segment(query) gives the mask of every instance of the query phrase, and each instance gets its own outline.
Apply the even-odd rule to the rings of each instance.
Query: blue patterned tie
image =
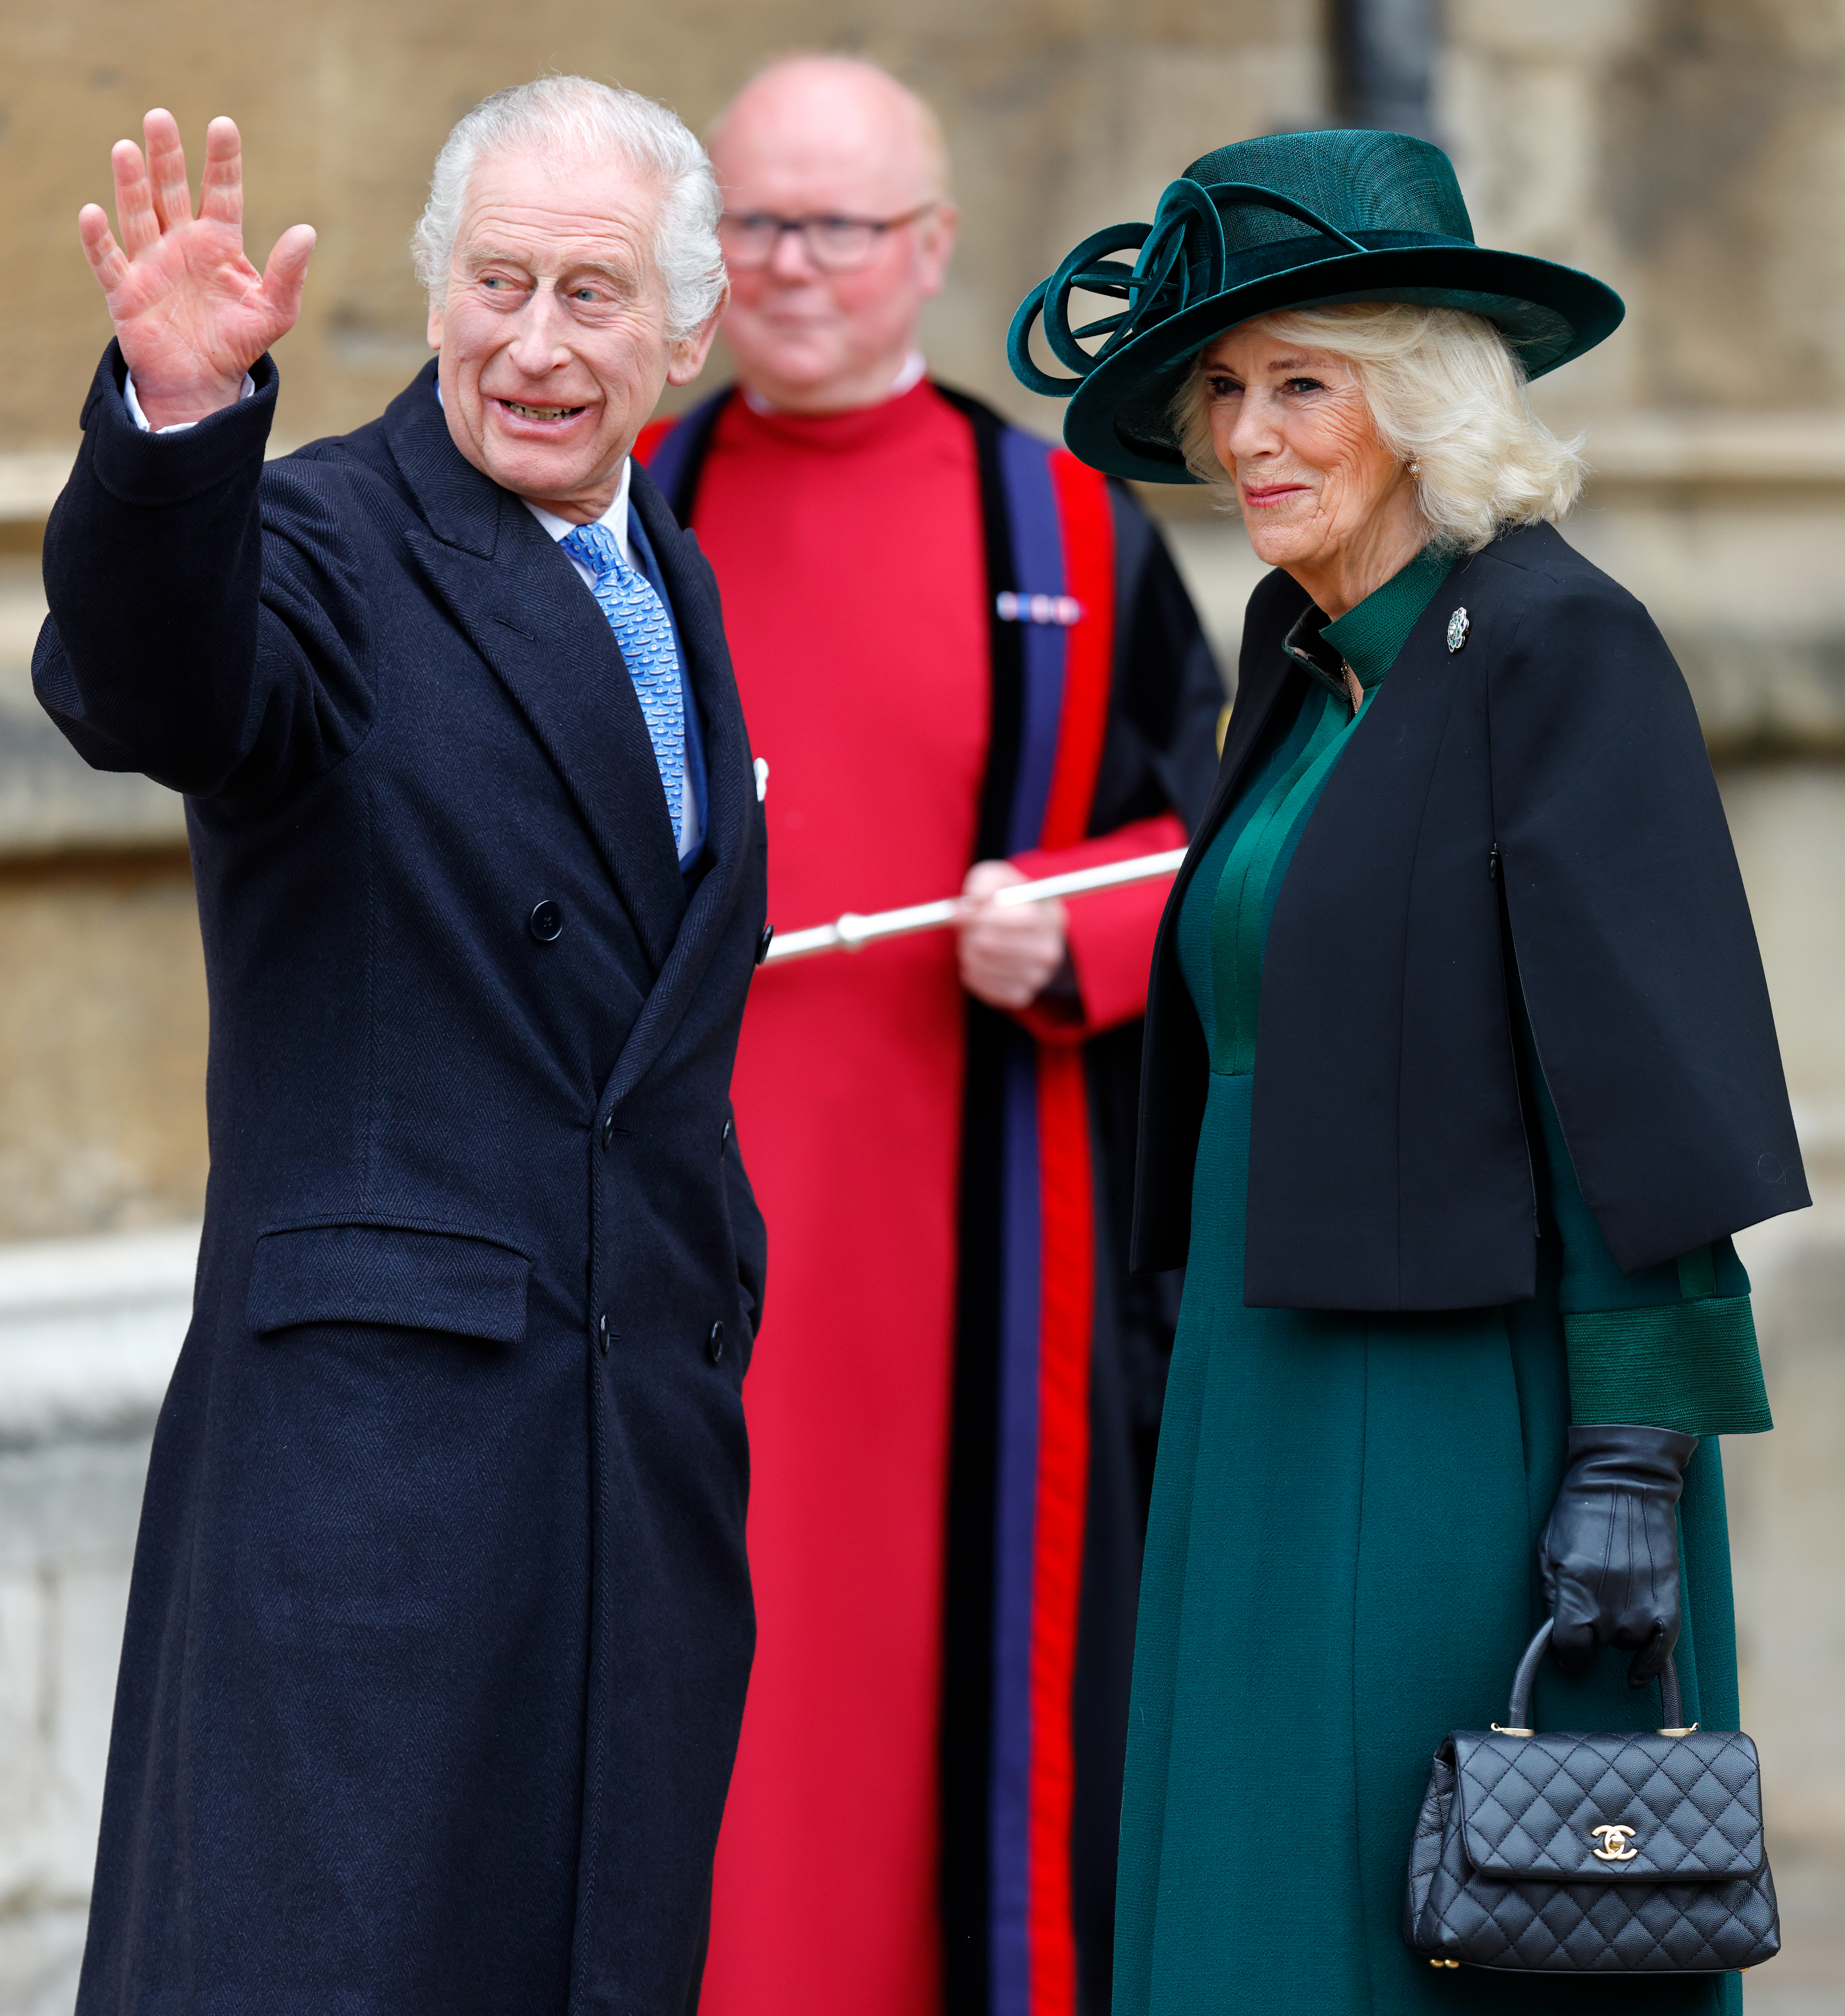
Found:
[[[685,833],[685,757],[684,705],[681,670],[670,619],[659,595],[639,571],[621,560],[613,534],[600,523],[577,527],[558,544],[594,575],[592,592],[616,639],[635,686],[660,771],[678,847],[683,845]]]

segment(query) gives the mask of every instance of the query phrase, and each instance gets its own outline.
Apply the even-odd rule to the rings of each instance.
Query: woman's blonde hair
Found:
[[[1575,503],[1586,473],[1581,437],[1559,441],[1530,410],[1523,368],[1507,339],[1486,319],[1463,311],[1390,302],[1347,304],[1280,312],[1258,319],[1278,340],[1332,353],[1352,366],[1383,444],[1407,465],[1415,465],[1417,499],[1434,543],[1455,551],[1478,551],[1507,526],[1559,520]],[[1235,489],[1214,451],[1202,350],[1173,404],[1173,418],[1187,467],[1234,509]]]

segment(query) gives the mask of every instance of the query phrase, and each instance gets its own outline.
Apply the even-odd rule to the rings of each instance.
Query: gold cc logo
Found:
[[[1638,1851],[1627,1845],[1637,1831],[1634,1827],[1624,1825],[1602,1824],[1590,1830],[1591,1837],[1603,1838],[1604,1845],[1592,1851],[1596,1858],[1609,1862],[1623,1862],[1636,1858]]]

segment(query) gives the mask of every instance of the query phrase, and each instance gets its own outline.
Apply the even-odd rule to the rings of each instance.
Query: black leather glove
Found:
[[[1602,1644],[1634,1652],[1629,1684],[1641,1687],[1658,1676],[1674,1650],[1681,1629],[1676,1509],[1682,1489],[1682,1471],[1698,1445],[1693,1436],[1641,1424],[1605,1424],[1570,1429],[1567,1467],[1538,1548],[1542,1589],[1555,1625],[1550,1648],[1566,1672],[1581,1672]]]

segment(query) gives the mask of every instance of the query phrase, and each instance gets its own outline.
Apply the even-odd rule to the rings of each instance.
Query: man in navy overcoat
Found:
[[[92,765],[144,772],[186,794],[210,995],[210,1177],[194,1318],[156,1435],[128,1621],[80,2008],[85,2016],[675,2016],[696,2004],[714,1849],[752,1655],[741,1384],[762,1289],[764,1237],[730,1125],[727,1093],[739,1017],[764,931],[764,830],[710,572],[628,452],[664,384],[696,375],[723,297],[709,164],[673,116],[631,94],[557,78],[487,101],[451,135],[418,238],[439,357],[372,425],[264,466],[278,382],[267,351],[296,318],[311,232],[286,233],[262,276],[243,257],[237,130],[214,121],[197,216],[171,117],[115,149],[119,244],[93,205],[79,225],[117,329],[85,407],[83,450],[46,535],[49,621],[34,665],[40,699]]]

